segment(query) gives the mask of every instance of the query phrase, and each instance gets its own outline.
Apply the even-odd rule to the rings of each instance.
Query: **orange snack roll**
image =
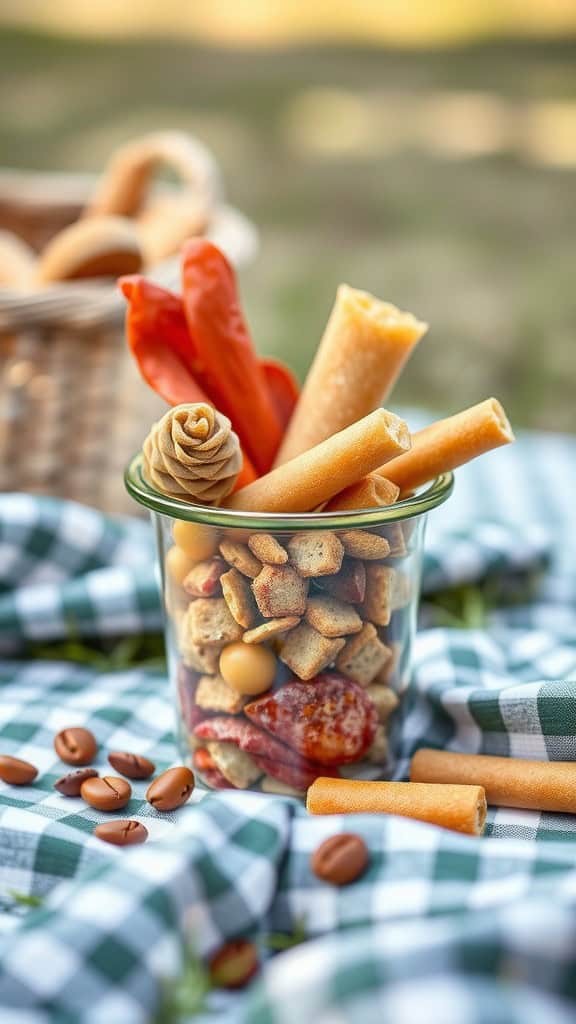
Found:
[[[369,813],[381,813],[416,819],[440,826],[458,832],[481,836],[484,829],[487,810],[485,791],[479,785],[439,785],[420,783],[365,781],[318,777],[308,789],[306,804],[308,812],[315,815]]]
[[[281,465],[363,417],[383,404],[411,351],[428,328],[413,316],[364,292],[344,284],[339,287],[333,309],[291,420],[276,458],[275,465]]]
[[[405,421],[383,409],[379,409],[238,491],[225,501],[227,507],[244,511],[258,511],[276,513],[305,512],[313,510],[372,471],[381,461],[409,448],[410,436]]]
[[[398,498],[400,491],[399,487],[377,473],[371,473],[358,482],[345,489],[333,497],[325,506],[323,511],[344,511],[387,506],[394,503]]]
[[[440,751],[423,748],[416,753],[412,759],[410,777],[416,783],[452,783],[484,786],[489,805],[569,813],[576,813],[576,762],[552,762]]]
[[[454,469],[491,450],[514,441],[514,434],[502,405],[493,397],[482,402],[450,417],[436,422],[412,435],[412,447],[410,451],[387,463],[380,471],[385,478],[398,485],[404,495],[441,474]]]

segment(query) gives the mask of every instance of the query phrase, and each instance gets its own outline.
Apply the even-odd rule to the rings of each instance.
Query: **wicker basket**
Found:
[[[125,306],[113,283],[58,285],[30,295],[0,288],[0,490],[22,490],[71,498],[113,513],[136,512],[122,485],[122,471],[130,455],[139,447],[151,422],[164,410],[164,404],[142,383],[124,342],[122,325]],[[57,231],[76,219],[95,181],[89,176],[44,175],[0,171],[0,227],[12,230],[38,249]],[[257,249],[257,234],[249,221],[232,207],[222,206],[215,210],[206,235],[219,244],[237,266],[251,261]],[[178,287],[178,268],[175,260],[158,266],[151,277],[168,286]]]

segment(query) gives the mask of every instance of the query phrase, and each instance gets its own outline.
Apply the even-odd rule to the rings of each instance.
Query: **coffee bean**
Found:
[[[0,779],[11,785],[28,785],[35,779],[38,774],[38,770],[35,766],[28,762],[8,755],[0,755]]]
[[[369,861],[369,852],[363,839],[359,835],[348,833],[343,833],[328,838],[316,849],[311,859],[311,868],[315,875],[322,880],[338,886],[345,885],[359,878],[367,868]]]
[[[54,740],[54,747],[61,760],[68,764],[75,765],[88,765],[94,758],[97,751],[97,745],[94,735],[88,730],[81,727],[75,727],[62,730],[57,734]]]
[[[252,942],[240,939],[226,943],[211,959],[209,967],[211,981],[214,987],[228,989],[239,989],[246,985],[256,973],[259,966],[257,949]]]
[[[94,830],[94,834],[100,839],[113,845],[122,846],[134,845],[144,843],[148,837],[148,831],[145,826],[136,820],[126,819],[121,819],[99,824]]]
[[[76,797],[80,796],[81,785],[86,779],[98,777],[98,773],[95,769],[86,767],[69,773],[59,778],[54,784],[54,788],[63,795],[69,797]]]
[[[108,756],[108,760],[111,766],[119,773],[131,779],[140,780],[149,778],[155,771],[155,764],[141,755],[125,752],[111,752]]]
[[[193,772],[188,767],[178,766],[167,770],[151,783],[146,792],[146,800],[159,811],[170,811],[178,808],[187,802],[193,791],[195,781]]]
[[[82,783],[80,793],[81,797],[90,805],[98,810],[105,811],[118,810],[124,807],[128,802],[132,793],[131,787],[125,779],[113,776],[92,777]]]

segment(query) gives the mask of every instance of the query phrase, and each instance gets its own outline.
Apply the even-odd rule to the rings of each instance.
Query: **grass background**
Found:
[[[200,49],[191,43],[83,41],[0,29],[0,154],[4,166],[97,170],[113,147],[128,136],[155,127],[180,127],[200,134],[222,163],[230,198],[251,216],[262,232],[259,260],[242,272],[242,291],[259,349],[283,356],[302,377],[319,338],[339,282],[345,280],[416,312],[433,326],[398,386],[393,402],[420,404],[438,411],[453,411],[493,393],[504,401],[516,425],[573,430],[576,212],[574,168],[553,168],[532,157],[526,144],[527,112],[543,101],[576,100],[575,42],[481,44],[457,50],[413,53],[370,49],[305,48],[273,53]],[[429,117],[431,99],[461,92],[490,96],[506,113],[506,138],[495,154],[465,158],[447,149]],[[324,149],[315,145],[307,104],[320,88],[344,91],[344,106],[357,104],[360,118],[369,109],[370,125],[357,146],[342,146],[337,113],[331,125],[318,120],[318,132],[328,137]]]

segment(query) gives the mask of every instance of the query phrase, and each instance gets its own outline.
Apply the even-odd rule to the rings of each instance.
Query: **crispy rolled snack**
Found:
[[[403,494],[411,491],[447,471],[454,469],[491,450],[514,441],[514,435],[502,405],[495,398],[490,398],[453,416],[436,422],[412,435],[412,450],[387,463],[379,472],[386,478],[399,486]]]
[[[382,405],[413,348],[427,330],[427,325],[390,304],[382,302],[365,292],[341,284],[338,290],[334,307],[282,444],[277,455],[275,465],[281,465],[365,416]]]
[[[411,780],[423,783],[453,783],[484,786],[489,805],[571,813],[576,813],[576,762],[549,762],[421,749],[414,755],[411,765]]]
[[[487,810],[485,793],[481,786],[447,785],[436,785],[420,783],[361,781],[320,777],[308,788],[306,806],[310,814],[381,813],[406,817],[428,822],[454,831],[480,836],[484,828]]]
[[[399,487],[377,473],[371,473],[357,483],[350,486],[336,495],[328,502],[322,511],[344,511],[387,506],[394,503],[398,498],[400,491]]]
[[[372,471],[382,458],[390,458],[399,451],[406,451],[410,445],[410,436],[405,422],[383,409],[378,409],[369,415],[238,491],[226,501],[228,507],[245,511],[288,512],[304,512],[313,510]]]

